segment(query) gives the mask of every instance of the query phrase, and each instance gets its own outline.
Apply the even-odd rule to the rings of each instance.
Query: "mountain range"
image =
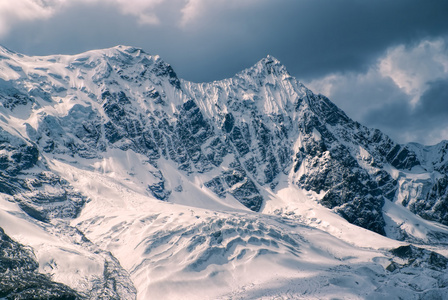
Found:
[[[0,299],[273,299],[277,297],[319,299],[442,299],[448,297],[448,140],[433,146],[397,143],[379,130],[368,128],[350,118],[324,95],[314,93],[294,78],[276,58],[269,56],[231,78],[207,83],[194,83],[179,79],[172,67],[161,59],[134,47],[119,46],[108,49],[95,50],[76,55],[26,56],[0,47],[0,274]]]

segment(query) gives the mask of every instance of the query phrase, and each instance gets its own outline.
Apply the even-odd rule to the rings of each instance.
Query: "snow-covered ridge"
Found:
[[[295,79],[276,58],[269,56],[231,78],[208,83],[192,83],[178,78],[170,65],[138,48],[118,46],[79,54],[30,57],[0,48],[0,190],[2,194],[0,227],[14,239],[35,249],[40,272],[53,274],[53,279],[69,286],[82,297],[100,298],[102,294],[125,299],[136,296],[142,299],[161,294],[170,298],[197,298],[198,288],[209,298],[230,297],[301,297],[308,291],[314,298],[347,297],[378,297],[390,293],[411,299],[445,294],[446,259],[435,252],[444,254],[448,236],[446,207],[447,175],[446,142],[432,147],[397,144],[378,130],[369,129],[353,121],[324,95],[316,95]],[[24,225],[42,238],[34,240],[17,230]],[[78,262],[84,271],[72,279],[69,275]],[[60,251],[70,251],[72,263],[64,263]]]

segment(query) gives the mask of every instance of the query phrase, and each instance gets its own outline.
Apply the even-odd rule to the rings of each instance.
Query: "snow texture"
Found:
[[[352,120],[325,96],[315,94],[295,79],[276,58],[269,56],[231,78],[209,83],[193,83],[179,79],[170,65],[138,48],[119,46],[70,56],[29,57],[1,48],[0,60],[0,224],[3,244],[0,270],[14,275],[0,282],[0,297],[13,297],[9,287],[25,286],[29,277],[51,287],[46,292],[74,298],[107,299],[347,299],[442,299],[448,297],[447,257],[448,226],[448,143],[444,141],[434,147],[416,144],[400,145],[378,130],[367,128]],[[9,262],[17,251],[14,264]],[[43,290],[40,297],[49,297]]]

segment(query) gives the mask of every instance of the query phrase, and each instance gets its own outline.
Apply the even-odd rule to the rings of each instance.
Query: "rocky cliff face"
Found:
[[[396,200],[409,209],[414,213],[428,220],[439,222],[448,226],[448,213],[447,209],[448,201],[448,141],[443,141],[435,146],[424,146],[419,144],[413,143],[406,145],[406,150],[416,154],[416,159],[419,163],[421,170],[418,175],[410,176],[399,176],[399,192]]]
[[[0,147],[1,151],[0,158],[0,192],[14,197],[14,199],[24,211],[34,218],[41,221],[48,221],[52,218],[57,217],[75,217],[79,212],[86,199],[81,193],[73,189],[68,182],[48,170],[43,159],[39,157],[39,150],[34,144],[12,134],[3,129],[0,129]]]

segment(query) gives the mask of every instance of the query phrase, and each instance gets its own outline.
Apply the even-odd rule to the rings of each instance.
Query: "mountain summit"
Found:
[[[138,48],[118,46],[108,49],[89,51],[81,54],[32,57],[1,50],[0,65],[0,222],[2,242],[10,249],[21,249],[17,264],[0,263],[0,269],[12,275],[0,283],[0,297],[26,297],[27,293],[14,287],[26,285],[29,278],[51,287],[55,297],[98,298],[132,299],[196,297],[199,289],[208,298],[225,297],[302,296],[308,290],[312,297],[325,298],[330,295],[372,297],[390,294],[403,298],[410,295],[442,297],[448,293],[445,286],[447,259],[439,253],[448,241],[448,167],[446,142],[429,148],[418,144],[400,145],[378,130],[365,127],[351,119],[325,96],[315,94],[294,78],[276,58],[269,56],[231,78],[209,83],[193,83],[180,79],[170,65]],[[13,250],[4,250],[2,255],[10,261]],[[284,289],[268,284],[278,279]],[[45,290],[31,292],[47,298]],[[26,268],[26,260],[39,267]],[[34,256],[24,245],[34,248]]]

